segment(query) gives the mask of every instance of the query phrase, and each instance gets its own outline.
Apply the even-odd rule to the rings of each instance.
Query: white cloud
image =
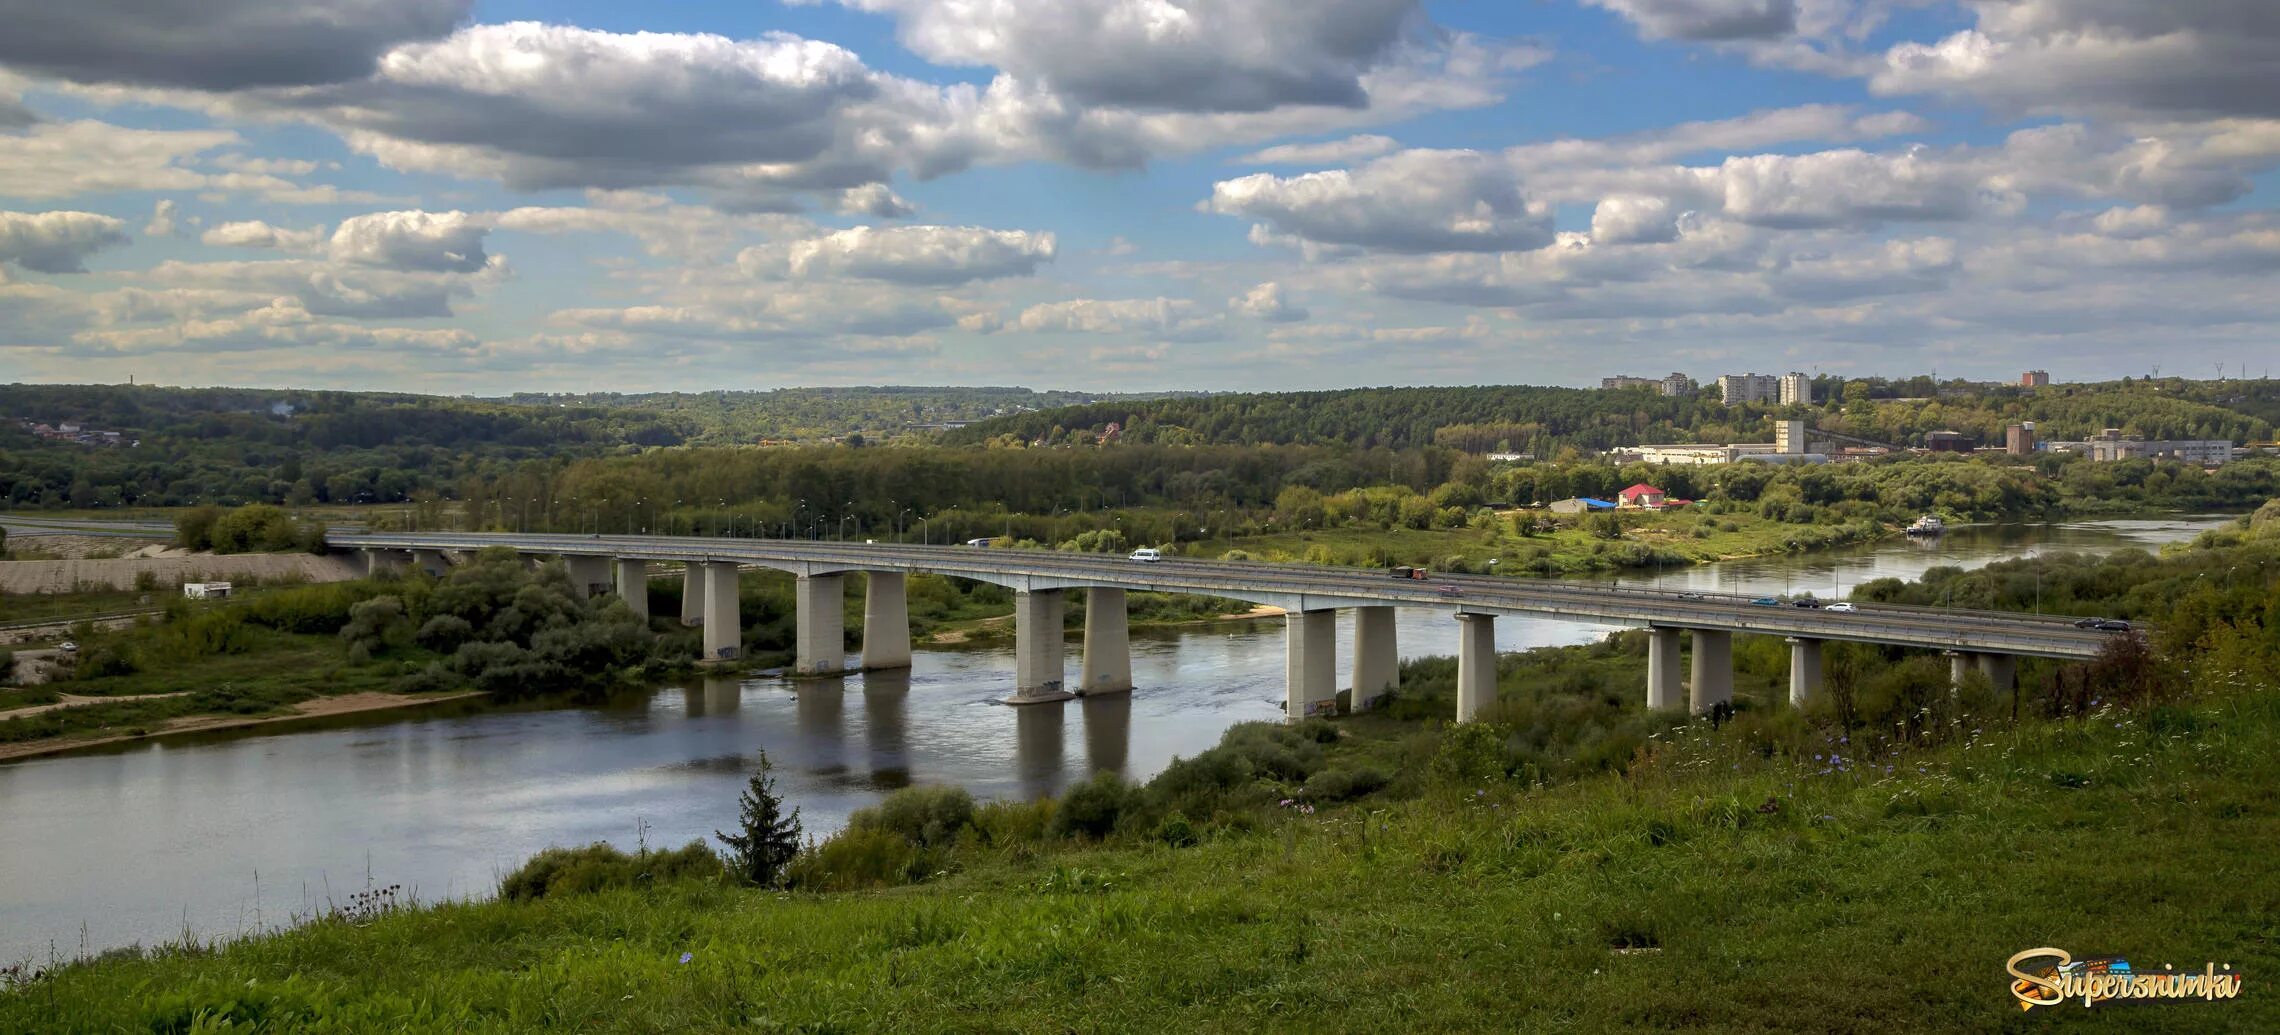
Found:
[[[839,0],[845,6],[897,15],[901,40],[910,50],[937,64],[994,67],[1082,106],[1189,112],[1261,112],[1289,106],[1366,107],[1371,101],[1362,76],[1406,44],[1431,37],[1418,0],[1315,0],[1301,5],[1278,0],[1205,0],[1176,4],[1158,0],[995,0],[985,3],[940,3],[933,0]]]
[[[1241,315],[1270,322],[1292,322],[1306,320],[1309,314],[1307,309],[1292,304],[1285,297],[1282,287],[1273,281],[1257,285],[1244,294],[1230,299],[1229,310]]]
[[[0,263],[11,263],[31,271],[56,274],[85,272],[85,257],[104,248],[127,244],[130,240],[120,219],[97,214],[73,211],[55,211],[32,213],[0,211]]]
[[[1660,243],[1675,240],[1678,233],[1677,212],[1668,198],[1634,195],[1618,195],[1601,199],[1594,210],[1591,222],[1591,237],[1595,242],[1607,244]]]
[[[883,228],[860,226],[818,237],[746,249],[738,258],[739,267],[752,275],[807,280],[852,278],[915,285],[945,286],[996,278],[1030,275],[1055,256],[1054,234],[972,227],[913,226]]]
[[[1527,199],[1509,166],[1493,156],[1467,151],[1409,151],[1376,160],[1354,170],[1332,170],[1285,178],[1263,173],[1218,182],[1206,207],[1213,212],[1254,218],[1277,231],[1311,242],[1413,252],[1523,249],[1541,246],[1551,238],[1550,214]]]
[[[1610,10],[1637,25],[1643,34],[1651,38],[1714,41],[1750,39],[1776,39],[1796,32],[1798,12],[1795,0],[1583,0],[1588,4]]]
[[[167,261],[134,276],[139,280],[165,288],[259,292],[275,296],[290,296],[302,308],[315,315],[363,319],[399,319],[453,316],[452,303],[507,277],[506,265],[495,256],[484,269],[471,273],[390,270],[307,259],[199,262]]]
[[[467,273],[483,269],[489,261],[482,244],[490,226],[463,212],[394,211],[367,214],[343,220],[330,239],[329,250],[334,261],[391,269]]]
[[[1385,154],[1399,149],[1399,143],[1392,138],[1380,135],[1363,134],[1320,143],[1281,145],[1260,150],[1233,160],[1237,164],[1300,165],[1323,165],[1349,163]]]
[[[1193,301],[1159,297],[1105,300],[1082,298],[1029,306],[1006,325],[1009,330],[1036,333],[1138,334],[1161,338],[1196,339],[1217,336],[1217,317],[1203,315]]]
[[[867,216],[880,219],[898,219],[915,214],[917,208],[881,183],[871,183],[845,190],[840,194],[836,210],[842,214]]]
[[[2265,0],[2201,0],[2139,3],[2132,0],[1971,0],[1978,24],[1933,43],[1905,42],[1890,47],[1869,83],[1879,94],[1931,93],[1978,100],[2019,111],[2072,113],[2101,112],[2169,117],[2280,116],[2280,90],[2274,90],[2273,69],[2280,64],[2280,9]]]
[[[160,199],[155,203],[152,216],[142,230],[144,236],[162,237],[173,235],[177,229],[176,215],[177,205],[173,199]]]
[[[1952,220],[1964,218],[1985,202],[2009,203],[1983,197],[1980,180],[1971,169],[1915,149],[1895,155],[1877,155],[1851,148],[1800,155],[1759,155],[1729,158],[1717,168],[1698,171],[1726,214],[1743,222],[1772,227],[1819,227],[1893,220]]]
[[[41,122],[17,134],[0,134],[0,196],[24,199],[48,199],[107,192],[196,190],[210,186],[211,177],[186,166],[185,161],[204,152],[238,143],[240,137],[230,131],[129,129],[95,121],[83,120],[63,123]]]
[[[213,246],[284,250],[299,252],[312,252],[320,250],[326,241],[326,227],[318,226],[298,231],[277,227],[260,220],[227,222],[208,229],[200,237],[201,243]]]

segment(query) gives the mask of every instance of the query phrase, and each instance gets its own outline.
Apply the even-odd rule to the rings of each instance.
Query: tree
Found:
[[[784,815],[782,799],[776,794],[770,761],[763,749],[759,757],[759,765],[740,797],[740,833],[733,835],[716,830],[716,837],[729,848],[728,866],[731,872],[746,883],[759,886],[773,886],[780,883],[785,870],[797,851],[800,832],[799,811],[795,806],[789,816]]]

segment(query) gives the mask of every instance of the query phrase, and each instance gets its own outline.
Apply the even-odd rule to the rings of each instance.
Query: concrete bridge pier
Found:
[[[580,597],[590,597],[598,590],[606,591],[614,586],[614,575],[612,571],[612,558],[604,556],[565,554],[562,558],[566,571],[573,586]]]
[[[1480,711],[1493,703],[1497,696],[1497,656],[1494,637],[1494,615],[1461,613],[1456,616],[1459,623],[1459,637],[1456,721],[1463,722],[1472,721]]]
[[[845,650],[844,577],[838,574],[799,576],[796,585],[795,673],[804,676],[837,674],[845,669]],[[708,582],[716,575],[708,573]]]
[[[903,573],[872,571],[866,574],[866,583],[862,654],[862,667],[866,670],[894,670],[911,668],[912,648],[908,612],[906,577]]]
[[[1065,598],[1062,590],[1016,591],[1015,602],[1016,652],[1016,692],[1006,703],[1019,705],[1069,700],[1074,695],[1064,687],[1065,647],[1064,636]]]
[[[1350,711],[1358,712],[1366,710],[1382,697],[1396,689],[1399,676],[1399,660],[1396,626],[1396,608],[1392,606],[1363,606],[1354,609],[1354,656],[1350,694]]]
[[[685,565],[681,609],[681,621],[684,626],[694,626],[703,624],[705,591],[705,569],[702,564],[693,562]]]
[[[440,577],[448,571],[450,564],[442,550],[424,549],[412,551],[412,561],[413,567],[431,576]]]
[[[408,551],[367,548],[361,551],[364,556],[367,576],[377,576],[384,573],[401,571],[411,562],[412,554]]]
[[[1808,638],[1789,638],[1790,651],[1789,700],[1792,707],[1804,707],[1821,692],[1824,676],[1822,641]]]
[[[1971,653],[1958,651],[1948,651],[1947,655],[1950,662],[1950,689],[1960,688],[1976,666]]]
[[[1980,653],[1974,658],[1975,669],[1988,681],[1992,688],[2000,692],[2008,692],[2016,687],[2016,657],[2010,654]]]
[[[705,658],[711,660],[732,660],[741,656],[741,625],[737,570],[734,562],[705,563],[703,631]]]
[[[615,563],[616,577],[616,593],[636,615],[646,622],[649,617],[648,584],[649,563],[644,560],[619,558]]]
[[[1122,588],[1096,587],[1086,589],[1086,609],[1080,677],[1076,692],[1083,695],[1124,693],[1133,690],[1126,591]]]
[[[1696,715],[1704,714],[1721,704],[1730,705],[1732,698],[1732,661],[1731,654],[1732,634],[1728,632],[1696,629],[1691,632],[1693,652],[1691,662],[1690,711]]]
[[[1670,628],[1651,628],[1647,630],[1648,640],[1647,701],[1648,709],[1669,709],[1682,707],[1681,664],[1681,630]]]
[[[1286,718],[1294,720],[1334,712],[1336,695],[1335,610],[1290,611],[1286,615]]]

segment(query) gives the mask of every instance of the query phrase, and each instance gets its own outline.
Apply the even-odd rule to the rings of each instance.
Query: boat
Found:
[[[1945,529],[1943,520],[1935,515],[1925,514],[1904,529],[1905,534],[1911,536],[1935,536],[1944,533]]]

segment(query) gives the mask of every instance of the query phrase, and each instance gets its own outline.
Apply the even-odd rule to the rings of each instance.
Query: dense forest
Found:
[[[1710,392],[1670,398],[1649,389],[1601,390],[1515,386],[1353,389],[1321,392],[1232,394],[1135,402],[1119,401],[1009,415],[952,431],[943,441],[956,444],[1074,443],[1293,444],[1404,448],[1437,444],[1470,452],[1521,451],[1549,459],[1568,449],[1587,452],[1643,443],[1770,441],[1772,418],[1808,419],[1816,428],[1899,446],[1920,446],[1930,430],[1957,430],[1978,443],[2001,443],[2006,425],[2031,420],[2044,440],[2085,438],[2109,427],[2148,438],[2270,440],[2280,412],[2280,380],[2194,382],[2179,380],[2053,385],[2039,388],[1914,380],[1820,378],[1814,405],[1724,405]]]
[[[300,504],[377,502],[408,499],[421,492],[449,492],[462,479],[523,464],[681,444],[694,427],[661,414],[593,408],[531,407],[415,395],[310,391],[0,384],[0,503],[16,507],[162,506],[259,501]],[[31,428],[74,424],[86,435],[117,432],[117,444],[41,438]]]
[[[976,387],[970,388],[881,386],[688,393],[591,393],[575,395],[524,393],[501,400],[518,405],[607,407],[663,414],[693,425],[692,444],[726,444],[771,441],[817,442],[852,435],[875,442],[931,434],[934,425],[978,420],[1025,411],[1104,402],[1144,401],[1182,393],[1130,394],[1041,391],[1010,387]]]

